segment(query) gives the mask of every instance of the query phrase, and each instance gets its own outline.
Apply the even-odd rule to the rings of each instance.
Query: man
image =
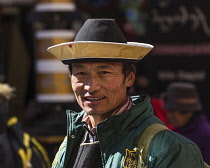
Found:
[[[74,42],[64,43],[50,47],[48,50],[65,64],[69,65],[70,75],[72,87],[76,98],[83,111],[79,113],[67,110],[68,125],[67,135],[60,147],[52,166],[54,168],[68,168],[72,167],[77,168],[104,168],[137,167],[138,158],[140,154],[138,150],[134,150],[141,134],[147,127],[154,123],[163,123],[153,114],[153,110],[148,96],[137,96],[131,98],[127,96],[127,91],[132,85],[135,79],[135,68],[134,63],[144,57],[153,47],[152,45],[139,43],[128,43],[113,19],[88,19],[82,27],[75,38]],[[151,142],[146,163],[147,167],[160,168],[204,168],[202,157],[198,148],[194,143],[176,133],[168,131],[161,131]]]
[[[50,161],[47,154],[42,146],[35,139],[25,132],[23,130],[21,126],[21,124],[18,120],[17,117],[13,116],[9,113],[9,101],[12,97],[14,94],[14,88],[11,87],[7,84],[0,83],[0,168],[30,168],[34,167],[41,168],[46,168],[50,167]]]
[[[210,148],[210,123],[209,123],[207,118],[202,111],[202,105],[201,105],[199,96],[195,85],[191,83],[185,82],[173,82],[168,86],[164,102],[164,108],[167,109],[168,113],[167,114],[169,122],[174,126],[175,130],[176,131],[188,138],[197,144],[199,147],[203,156],[204,160],[207,164],[210,164],[210,154],[209,156]]]

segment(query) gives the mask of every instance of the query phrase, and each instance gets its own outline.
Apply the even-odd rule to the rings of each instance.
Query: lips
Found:
[[[85,97],[85,100],[93,102],[91,101],[99,101],[105,99],[105,97]]]

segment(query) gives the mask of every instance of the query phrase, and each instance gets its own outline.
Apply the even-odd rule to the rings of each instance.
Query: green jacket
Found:
[[[133,150],[137,145],[140,136],[145,129],[145,128],[154,123],[162,123],[153,113],[153,109],[150,103],[150,100],[148,96],[143,96],[139,97],[132,97],[133,102],[134,106],[125,113],[118,115],[112,116],[97,125],[97,134],[100,144],[102,163],[104,168],[113,168],[130,167],[136,167],[136,162],[135,162],[137,153]],[[191,141],[178,134],[171,131],[163,131],[154,137],[152,141],[148,151],[147,164],[149,168],[203,168],[203,160],[200,151],[196,145]],[[66,137],[60,147],[57,153],[53,163],[52,168],[63,168],[67,166],[69,158],[70,158],[74,145],[78,140],[84,134],[84,130],[82,126],[81,122],[84,112],[78,113],[71,111],[67,110],[68,129]]]

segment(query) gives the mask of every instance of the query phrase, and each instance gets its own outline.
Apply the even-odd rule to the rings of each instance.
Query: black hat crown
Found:
[[[88,19],[84,24],[76,36],[74,41],[97,41],[106,42],[123,43],[127,43],[127,42],[124,36],[114,20],[112,19]]]

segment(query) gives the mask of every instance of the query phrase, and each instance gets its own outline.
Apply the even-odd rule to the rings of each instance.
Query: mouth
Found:
[[[106,98],[107,97],[85,97],[85,100],[91,102],[101,101],[102,100]]]

